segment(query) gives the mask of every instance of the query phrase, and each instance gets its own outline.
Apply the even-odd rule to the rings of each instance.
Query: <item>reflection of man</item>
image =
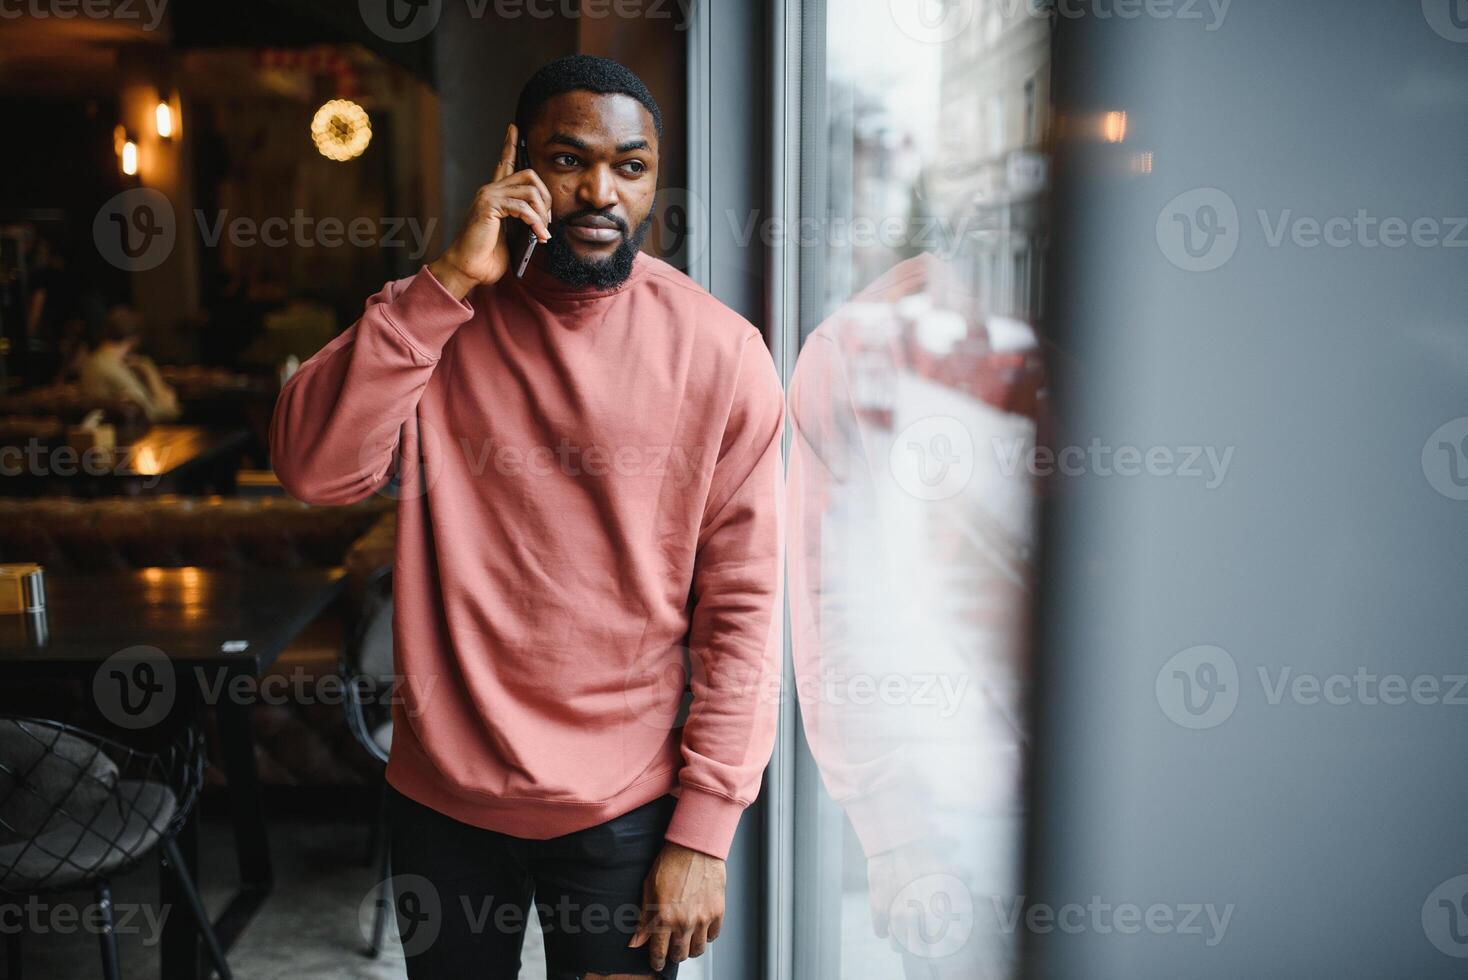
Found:
[[[406,949],[410,977],[516,976],[531,895],[542,918],[550,977],[675,975],[678,961],[700,954],[722,927],[726,857],[741,813],[756,795],[773,746],[777,702],[765,682],[778,679],[782,390],[759,332],[669,265],[637,251],[652,217],[661,131],[659,110],[642,83],[618,63],[580,55],[550,63],[527,83],[491,182],[480,189],[459,238],[432,264],[374,296],[361,320],[303,365],[281,392],[272,432],[275,469],[291,494],[329,505],[362,499],[387,483],[396,457],[414,462],[400,471],[394,621],[397,668],[404,680],[387,773],[393,793],[393,872],[429,881],[444,912],[437,940],[423,950]],[[684,651],[693,657],[692,702],[681,730],[676,725],[685,685]],[[540,241],[522,279],[513,272],[531,233]]]
[[[120,306],[109,311],[103,328],[101,341],[93,351],[82,358],[79,371],[79,382],[84,395],[101,400],[124,400],[138,404],[149,421],[156,422],[177,419],[181,413],[176,393],[164,380],[152,360],[136,352],[140,334],[140,318],[136,311]]]
[[[954,383],[984,377],[997,355],[987,343],[977,360],[960,333],[975,302],[952,289],[935,258],[920,255],[895,267],[816,329],[802,350],[789,394],[792,442],[788,484],[792,641],[803,725],[827,790],[848,815],[865,854],[873,925],[902,951],[909,976],[1004,976],[1008,954],[1001,937],[968,934],[990,922],[991,898],[1015,894],[1022,731],[1017,711],[1033,497],[1027,474],[999,466],[994,447],[1033,438],[1033,421]],[[962,380],[950,368],[965,363]]]

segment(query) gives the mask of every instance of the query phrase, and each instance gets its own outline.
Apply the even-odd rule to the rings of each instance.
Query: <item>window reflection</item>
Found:
[[[969,3],[962,31],[916,30],[885,0],[832,4],[825,29],[825,104],[814,193],[802,201],[803,215],[821,214],[830,234],[801,254],[802,285],[825,299],[810,321],[790,389],[789,576],[794,664],[801,719],[821,789],[841,814],[846,838],[837,867],[808,855],[798,879],[801,939],[819,949],[819,973],[834,977],[999,977],[1012,975],[1018,938],[1007,924],[1018,909],[1028,605],[1033,576],[1035,489],[1023,449],[1034,445],[1046,400],[1038,322],[1043,268],[1049,25],[1021,4]],[[840,234],[839,228],[876,228],[876,235]]]

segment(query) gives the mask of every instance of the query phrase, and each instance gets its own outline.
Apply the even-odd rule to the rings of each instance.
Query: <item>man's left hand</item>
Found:
[[[721,929],[725,906],[726,866],[725,861],[668,841],[663,847],[644,882],[642,915],[628,947],[636,948],[649,943],[649,956],[653,970],[663,971],[667,961],[680,962],[703,953],[708,943],[716,939]]]

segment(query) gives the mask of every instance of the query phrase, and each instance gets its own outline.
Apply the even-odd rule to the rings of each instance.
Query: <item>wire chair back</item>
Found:
[[[158,751],[144,750],[60,721],[18,716],[0,716],[0,892],[22,895],[75,886],[126,871],[162,842],[176,835],[196,803],[203,778],[202,738],[194,727],[186,726]]]

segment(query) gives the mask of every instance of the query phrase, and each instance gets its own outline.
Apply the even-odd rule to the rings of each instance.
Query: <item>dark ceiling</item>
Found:
[[[407,70],[432,86],[436,84],[433,69],[431,37],[409,44],[389,43],[371,32],[363,22],[358,0],[249,0],[245,2],[222,2],[218,0],[173,0],[169,5],[175,46],[182,48],[294,47],[314,44],[355,42]]]

